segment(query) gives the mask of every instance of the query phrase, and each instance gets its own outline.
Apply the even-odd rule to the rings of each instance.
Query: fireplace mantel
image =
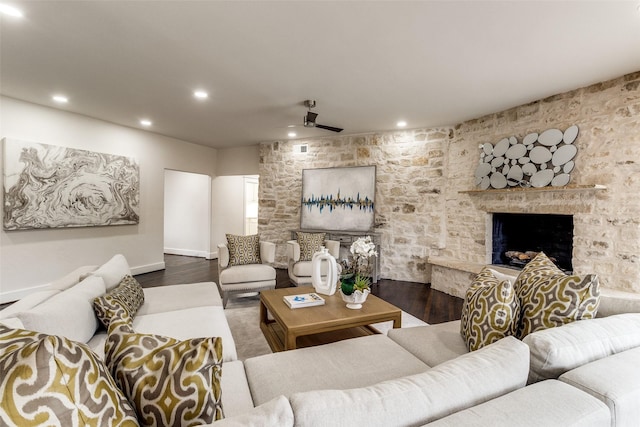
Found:
[[[569,192],[592,191],[599,191],[608,189],[603,185],[596,184],[592,185],[582,185],[559,187],[543,187],[539,188],[531,187],[512,187],[501,189],[496,189],[478,190],[480,189],[459,191],[459,193],[472,195],[473,196],[491,194],[505,194],[512,193],[535,192]]]

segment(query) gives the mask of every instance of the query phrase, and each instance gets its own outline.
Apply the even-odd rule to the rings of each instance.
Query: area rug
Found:
[[[252,296],[241,298],[233,299],[229,301],[224,311],[234,339],[239,360],[245,360],[248,358],[271,353],[271,350],[259,326],[259,296]],[[402,314],[402,328],[421,326],[428,324],[411,315],[403,311]],[[372,326],[385,335],[388,330],[392,328],[392,321],[374,324]]]

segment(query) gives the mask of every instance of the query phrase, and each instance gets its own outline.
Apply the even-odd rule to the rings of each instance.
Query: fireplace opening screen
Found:
[[[573,215],[537,214],[521,214],[493,213],[492,248],[492,264],[511,266],[521,268],[534,257],[537,252],[543,251],[559,268],[568,273],[572,272],[573,224]]]

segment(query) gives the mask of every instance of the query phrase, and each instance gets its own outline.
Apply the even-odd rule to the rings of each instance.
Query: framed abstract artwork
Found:
[[[311,169],[305,169],[302,173],[301,224],[301,229],[333,230],[340,231],[371,231],[374,226],[376,166],[363,166],[361,167],[350,167]]]
[[[139,224],[139,200],[140,180],[138,163],[133,158],[84,150],[4,138],[4,193],[3,230],[17,230]]]

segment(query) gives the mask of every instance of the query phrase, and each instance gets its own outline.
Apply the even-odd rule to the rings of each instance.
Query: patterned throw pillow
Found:
[[[62,426],[138,426],[134,409],[118,388],[103,362],[85,345],[64,338],[18,329],[11,329],[0,325],[0,394],[2,398],[0,402],[0,425],[7,426],[55,425]]]
[[[512,285],[509,280],[500,280],[492,270],[485,267],[475,278],[466,293],[462,311],[461,324],[461,334],[465,341],[469,351],[474,351],[510,335],[515,335],[518,326],[519,308],[519,301]]]
[[[144,294],[143,289],[136,279],[127,274],[121,281],[119,285],[104,295],[94,299],[93,304],[94,311],[99,320],[108,328],[110,320],[114,317],[116,310],[123,309],[128,317],[133,318],[138,310],[144,302]]]
[[[544,253],[540,252],[533,260],[526,265],[516,280],[515,289],[520,300],[521,310],[521,316],[517,337],[521,339],[535,331],[563,325],[577,320],[594,318],[597,312],[600,294],[598,276],[591,274],[582,277],[574,275],[567,275],[558,268]]]
[[[229,250],[229,266],[252,264],[257,264],[261,263],[260,253],[259,236],[257,235],[242,236],[236,235],[226,234],[227,242]]]
[[[126,321],[117,321],[110,324],[108,337],[105,346],[105,356],[107,364],[118,385],[135,407],[140,425],[145,426],[191,426],[211,423],[223,417],[221,394],[222,338],[200,338],[181,341],[171,338],[148,334],[137,334]]]
[[[298,243],[300,247],[300,261],[311,261],[315,252],[319,251],[321,247],[324,243],[326,233],[315,233],[297,232],[297,237]]]

